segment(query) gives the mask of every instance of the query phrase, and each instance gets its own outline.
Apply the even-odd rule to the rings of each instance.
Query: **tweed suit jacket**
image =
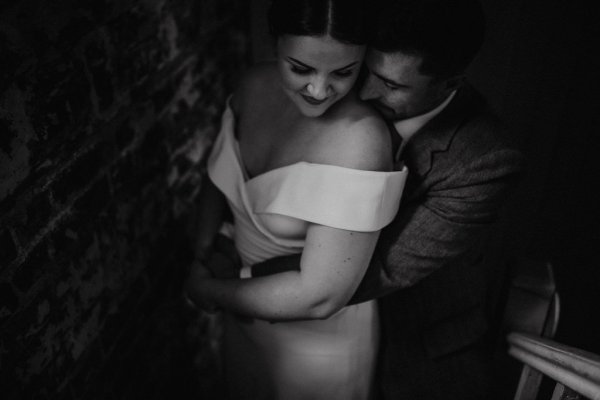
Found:
[[[481,95],[468,85],[464,85],[446,108],[418,131],[406,146],[403,155],[409,174],[399,212],[393,222],[382,231],[371,265],[352,302],[379,297],[383,331],[381,359],[383,380],[394,381],[395,370],[420,362],[416,358],[431,358],[442,357],[457,351],[480,339],[487,329],[484,307],[486,292],[486,275],[481,263],[483,239],[487,230],[493,225],[506,198],[522,169],[523,163],[522,155],[511,141],[506,129],[492,113]]]

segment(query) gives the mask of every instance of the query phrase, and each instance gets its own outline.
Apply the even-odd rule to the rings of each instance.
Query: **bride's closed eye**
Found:
[[[294,65],[290,66],[290,70],[296,74],[301,75],[306,75],[310,74],[312,70],[308,68],[299,67]],[[349,77],[353,75],[353,70],[345,70],[343,71],[337,71],[333,72],[334,75],[339,78],[344,78]]]
[[[335,71],[334,74],[335,75],[338,77],[343,78],[352,76],[354,71],[352,70],[345,70],[343,71]]]
[[[306,75],[310,73],[311,71],[311,69],[300,67],[295,65],[291,65],[290,70],[295,73],[301,75]]]

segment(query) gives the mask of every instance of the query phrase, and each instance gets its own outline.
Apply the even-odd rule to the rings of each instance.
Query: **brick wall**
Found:
[[[0,247],[0,396],[4,399],[50,398],[81,399],[184,398],[216,390],[218,361],[214,356],[214,334],[219,322],[181,307],[179,296],[183,265],[187,262],[189,222],[194,214],[193,200],[201,183],[201,166],[216,129],[224,99],[247,62],[248,1],[242,0],[53,0],[10,0],[0,3]]]

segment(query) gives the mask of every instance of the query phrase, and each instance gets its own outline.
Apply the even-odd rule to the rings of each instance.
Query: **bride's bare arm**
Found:
[[[200,303],[215,303],[223,309],[246,316],[275,321],[327,318],[345,306],[359,284],[365,272],[374,249],[379,232],[359,232],[343,230],[319,225],[311,225],[308,229],[305,247],[302,254],[300,271],[292,271],[260,278],[237,280],[213,279],[200,279],[188,282],[187,290],[191,298]]]

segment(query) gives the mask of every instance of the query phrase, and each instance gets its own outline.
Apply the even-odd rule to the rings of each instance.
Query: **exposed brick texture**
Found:
[[[29,0],[0,2],[0,178],[0,396],[4,399],[118,399],[213,398],[220,389],[217,343],[220,319],[185,308],[179,295],[190,252],[188,234],[206,155],[217,129],[224,102],[248,61],[249,2],[242,0],[144,0],[52,1]]]

